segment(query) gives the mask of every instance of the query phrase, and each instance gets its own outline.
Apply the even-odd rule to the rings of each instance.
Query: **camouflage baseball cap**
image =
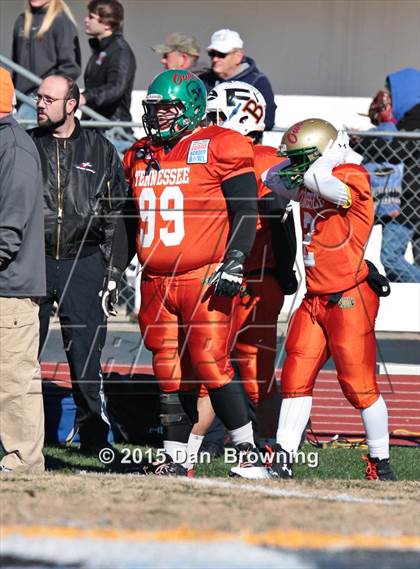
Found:
[[[169,53],[173,51],[177,51],[188,54],[192,56],[200,56],[200,49],[197,41],[195,37],[187,35],[183,33],[173,33],[166,38],[165,43],[156,45],[152,47],[153,51],[160,54]]]

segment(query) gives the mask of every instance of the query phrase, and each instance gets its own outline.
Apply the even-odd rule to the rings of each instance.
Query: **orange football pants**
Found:
[[[278,316],[284,303],[284,295],[277,281],[272,275],[266,274],[262,281],[259,276],[247,278],[244,282],[246,292],[238,298],[235,313],[236,322],[233,328],[238,331],[233,339],[233,346],[232,357],[238,366],[241,379],[248,397],[254,404],[269,397],[276,392],[275,365],[276,354],[277,324]],[[207,395],[207,389],[202,385],[199,394],[200,398]]]
[[[330,295],[306,296],[292,318],[289,327],[286,343],[286,351],[287,355],[282,372],[281,389],[283,398],[312,395],[316,376],[331,354],[336,366],[338,380],[345,396],[354,407],[360,409],[367,408],[377,400],[379,392],[376,380],[376,343],[374,326],[379,306],[379,299],[366,281],[352,289],[344,291],[340,303],[334,304],[329,301]]]
[[[281,288],[276,279],[267,273],[262,280],[252,280],[258,277],[248,277],[246,284],[246,289],[249,294],[240,297],[236,311],[236,329],[238,330],[232,355],[238,365],[240,376],[249,399],[256,404],[276,392],[275,368],[277,329],[277,322],[284,300],[284,296]]]
[[[139,316],[140,329],[146,346],[153,353],[153,368],[161,390],[168,393],[180,391],[195,390],[198,384],[202,384],[211,389],[219,388],[230,382],[234,374],[229,357],[235,322],[233,315],[237,299],[212,295],[213,288],[204,283],[208,276],[219,266],[215,264],[179,275],[171,276],[143,276],[141,284],[142,301]]]

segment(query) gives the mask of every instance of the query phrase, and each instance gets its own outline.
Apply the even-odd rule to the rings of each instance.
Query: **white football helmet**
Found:
[[[244,82],[236,81],[224,82],[214,87],[209,93],[207,97],[207,122],[211,123],[240,132],[241,134],[246,135],[251,132],[264,131],[265,125],[265,119],[266,103],[264,98],[260,91],[253,86]]]

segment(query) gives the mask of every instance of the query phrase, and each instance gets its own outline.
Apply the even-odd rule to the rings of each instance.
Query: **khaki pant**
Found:
[[[38,304],[29,298],[14,298],[0,297],[0,441],[6,454],[1,460],[1,465],[16,472],[44,472],[44,458],[42,452],[44,440],[44,416],[40,367],[38,361],[39,331]]]

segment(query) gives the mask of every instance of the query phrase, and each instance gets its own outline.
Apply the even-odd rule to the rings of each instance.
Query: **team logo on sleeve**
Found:
[[[192,141],[188,153],[187,160],[187,164],[208,163],[208,150],[210,139],[204,139],[202,140],[196,140]]]

